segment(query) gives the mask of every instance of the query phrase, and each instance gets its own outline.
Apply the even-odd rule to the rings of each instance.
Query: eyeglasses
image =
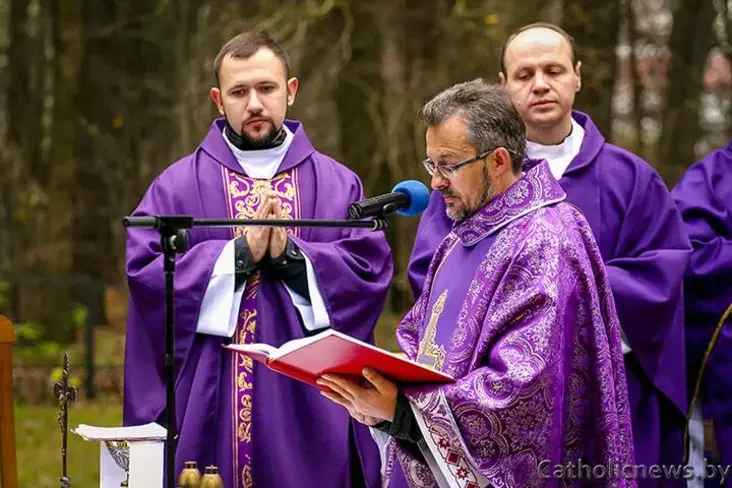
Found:
[[[427,172],[430,176],[434,176],[435,172],[439,172],[442,177],[449,179],[454,178],[460,168],[476,161],[483,159],[492,153],[497,148],[493,148],[482,152],[473,157],[462,161],[453,165],[437,165],[429,158],[427,158],[422,162]]]

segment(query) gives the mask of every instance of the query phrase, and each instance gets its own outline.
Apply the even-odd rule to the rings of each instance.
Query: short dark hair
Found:
[[[224,58],[228,55],[234,58],[239,58],[246,59],[257,53],[260,49],[265,48],[271,50],[275,55],[283,64],[287,78],[290,78],[290,60],[289,56],[282,46],[273,39],[265,32],[244,32],[230,39],[220,50],[214,60],[213,67],[217,83],[219,84],[219,76],[222,63]]]
[[[526,145],[525,124],[510,98],[508,91],[498,84],[488,83],[480,78],[470,81],[456,84],[445,90],[426,103],[419,112],[420,119],[429,127],[438,126],[454,115],[460,115],[465,121],[468,127],[467,140],[479,153],[495,147],[502,147],[508,150],[511,155],[513,174],[518,174],[525,158]]]
[[[500,58],[500,71],[506,75],[505,56],[507,48],[511,42],[520,34],[526,31],[537,28],[542,28],[554,31],[561,35],[570,45],[571,51],[572,67],[576,66],[578,59],[578,53],[576,44],[574,38],[562,28],[554,24],[543,22],[537,22],[523,26],[510,34],[502,47]]]

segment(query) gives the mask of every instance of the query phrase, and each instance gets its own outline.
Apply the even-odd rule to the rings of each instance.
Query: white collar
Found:
[[[572,118],[570,134],[560,143],[555,145],[543,145],[535,142],[527,141],[526,153],[529,158],[534,159],[547,159],[550,169],[554,177],[558,180],[560,179],[572,161],[579,153],[585,132],[582,126]]]
[[[295,136],[286,125],[282,125],[287,135],[285,141],[280,145],[272,148],[256,150],[242,150],[233,145],[226,136],[225,131],[222,131],[222,136],[238,162],[247,176],[256,179],[271,179],[277,172]]]

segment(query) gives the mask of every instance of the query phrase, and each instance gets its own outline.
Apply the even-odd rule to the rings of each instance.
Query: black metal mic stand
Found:
[[[366,228],[375,231],[385,230],[389,225],[384,219],[367,220],[323,220],[309,219],[289,220],[223,219],[199,218],[183,215],[162,215],[160,216],[129,216],[123,218],[123,225],[128,228],[150,228],[158,230],[164,255],[165,296],[166,308],[165,316],[166,340],[165,366],[166,376],[166,427],[167,431],[166,448],[166,488],[174,488],[176,480],[175,471],[175,455],[177,443],[177,425],[175,413],[175,366],[174,283],[176,259],[174,255],[184,253],[188,248],[189,243],[187,229],[195,227],[239,227],[243,226],[286,227]]]

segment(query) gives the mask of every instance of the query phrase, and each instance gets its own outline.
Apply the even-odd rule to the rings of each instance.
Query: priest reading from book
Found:
[[[592,229],[608,274],[620,322],[637,463],[647,466],[684,464],[684,436],[688,404],[685,371],[683,278],[692,248],[681,217],[662,178],[654,168],[638,156],[608,142],[588,115],[573,109],[576,94],[582,89],[582,63],[578,57],[575,41],[566,31],[553,24],[537,23],[521,27],[509,36],[503,46],[499,80],[506,87],[527,128],[527,158],[544,159],[567,195],[567,201],[580,209]],[[432,192],[431,203],[421,218],[410,261],[408,275],[416,298],[422,288],[427,268],[439,242],[450,232],[452,225],[439,192]],[[664,474],[660,478],[646,477],[641,483],[644,488],[686,488],[686,480]]]
[[[176,362],[176,409],[179,433],[175,472],[179,474],[185,461],[197,461],[199,466],[217,465],[226,487],[376,487],[379,482],[379,454],[368,428],[352,420],[346,411],[319,395],[318,389],[273,372],[247,357],[225,350],[222,345],[261,342],[275,347],[330,327],[365,342],[373,342],[373,329],[384,304],[393,269],[391,252],[383,234],[363,229],[239,227],[191,229],[189,250],[177,258],[175,304]],[[284,49],[263,33],[244,33],[225,44],[213,63],[217,83],[210,93],[222,117],[214,121],[199,147],[157,176],[133,215],[185,214],[203,218],[272,219],[347,219],[349,203],[365,198],[360,179],[348,168],[314,149],[301,122],[286,119],[287,108],[294,103],[299,81],[290,75],[289,59]],[[163,256],[157,231],[133,229],[128,232],[126,268],[130,293],[125,366],[124,425],[165,423],[165,333]]]
[[[454,384],[398,386],[369,367],[357,381],[344,375],[323,375],[320,381],[326,396],[345,407],[355,419],[369,426],[380,446],[385,487],[528,487],[572,485],[567,465],[606,466],[605,472],[592,486],[635,486],[628,471],[634,459],[626,381],[618,319],[604,265],[590,227],[578,209],[565,201],[566,196],[544,161],[523,161],[526,143],[524,123],[502,87],[475,80],[453,86],[429,101],[419,113],[426,126],[426,167],[433,188],[441,194],[454,227],[439,246],[430,265],[422,294],[397,328],[397,343],[409,358],[455,377]]]

